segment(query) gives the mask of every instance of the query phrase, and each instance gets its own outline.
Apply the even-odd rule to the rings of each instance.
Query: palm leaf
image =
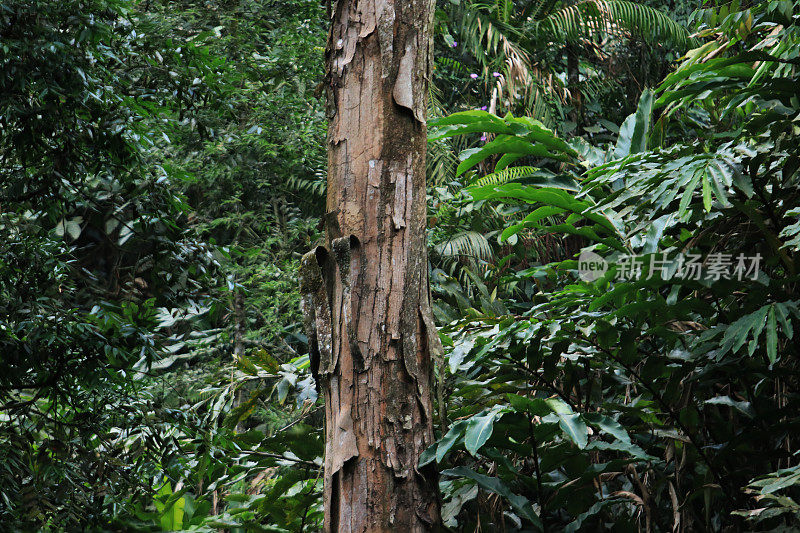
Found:
[[[630,37],[637,34],[647,41],[665,43],[684,50],[689,48],[693,43],[687,30],[662,12],[649,7],[626,0],[585,0],[549,14],[541,19],[533,21],[527,29],[528,33],[534,35],[535,40],[547,39],[562,42],[572,42],[587,38],[598,40],[608,37]]]
[[[472,231],[464,231],[450,237],[445,241],[439,244],[435,248],[436,252],[443,258],[464,258],[473,260],[479,263],[487,263],[493,260],[494,254],[490,244],[486,238],[482,234]]]
[[[426,160],[427,170],[427,182],[429,186],[438,186],[451,179],[458,164],[458,159],[454,150],[452,139],[442,139],[428,143],[428,152]],[[434,84],[430,84],[429,89],[429,94],[428,115],[429,119],[436,119],[445,116],[444,106],[441,102],[441,92]]]
[[[530,0],[524,7],[522,11],[522,16],[521,18],[523,21],[529,19],[538,20],[549,14],[557,3],[559,0]]]

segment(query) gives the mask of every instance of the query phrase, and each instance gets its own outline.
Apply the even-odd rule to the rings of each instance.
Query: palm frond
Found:
[[[468,262],[474,262],[478,264],[485,264],[491,262],[494,258],[494,253],[486,237],[479,233],[474,231],[463,231],[452,236],[435,247],[435,251],[443,258],[465,259]]]
[[[530,0],[524,7],[522,11],[522,20],[532,19],[533,20],[538,20],[549,14],[557,3],[559,0]]]
[[[469,70],[464,64],[457,60],[451,58],[445,57],[436,57],[434,62],[438,65],[446,67],[455,73],[464,74],[469,72]]]
[[[510,110],[521,104],[525,114],[538,119],[552,127],[562,115],[561,108],[568,95],[562,83],[550,72],[545,72],[534,64],[528,51],[523,43],[525,39],[514,16],[514,3],[506,0],[496,0],[492,3],[482,2],[462,2],[460,10],[452,18],[459,21],[458,38],[462,45],[477,62],[486,79],[495,85],[491,88],[490,112],[502,114],[503,109]],[[551,2],[543,2],[542,7],[548,9]]]
[[[664,13],[652,8],[627,0],[585,0],[549,14],[541,19],[532,21],[528,27],[529,32],[542,38],[564,42],[571,42],[587,38],[595,40],[606,38],[638,36],[649,42],[659,42],[671,45],[684,50],[691,46],[692,40],[687,30]]]
[[[577,87],[582,95],[589,101],[600,99],[602,95],[614,90],[617,86],[617,81],[613,77],[603,76],[597,73],[594,74],[578,81]]]
[[[453,147],[453,141],[450,139],[442,139],[428,143],[428,151],[426,161],[428,186],[438,186],[444,183],[453,177],[459,161]],[[429,84],[428,118],[434,118],[446,116],[446,112],[441,101],[441,91],[433,84]]]
[[[525,92],[522,102],[524,114],[540,121],[548,128],[555,129],[558,123],[564,120],[564,106],[568,99],[568,91],[561,81],[551,74],[546,75],[534,67],[532,70],[535,76]]]
[[[514,0],[496,0],[495,12],[497,13],[499,20],[507,24],[510,20],[514,10]]]
[[[455,174],[455,170],[459,162],[457,157],[452,148],[452,142],[444,139],[428,143],[428,152],[426,162],[427,168],[428,186],[439,186],[452,179]]]

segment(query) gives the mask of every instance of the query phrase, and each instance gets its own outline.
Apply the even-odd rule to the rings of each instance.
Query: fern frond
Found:
[[[494,258],[494,253],[489,242],[482,234],[472,231],[465,231],[452,236],[446,241],[437,245],[435,248],[436,252],[443,258],[461,258],[474,260],[478,263],[486,263],[491,262]]]
[[[438,57],[434,59],[436,64],[446,67],[455,73],[463,74],[469,72],[468,68],[461,63],[461,62],[451,58],[445,57]]]
[[[536,173],[540,169],[530,166],[519,166],[517,167],[509,167],[482,177],[476,180],[471,184],[475,186],[497,185],[530,176]]]
[[[314,179],[303,178],[296,176],[290,176],[285,182],[288,189],[295,192],[309,194],[319,197],[324,197],[327,190],[327,182],[324,172],[319,172],[315,174]]]

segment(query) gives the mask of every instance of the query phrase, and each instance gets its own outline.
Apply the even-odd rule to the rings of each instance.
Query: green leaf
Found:
[[[594,205],[588,201],[579,200],[567,191],[561,189],[532,187],[516,183],[508,183],[500,185],[489,185],[482,187],[470,187],[466,189],[474,200],[501,199],[515,199],[530,203],[541,203],[548,206],[560,208],[581,215],[605,228],[611,235],[616,235],[616,230],[610,220],[601,214],[593,212],[589,209]]]
[[[504,124],[503,120],[495,115],[486,111],[480,110],[468,110],[470,111],[457,112],[445,117],[435,118],[428,121],[428,126],[432,133],[445,126],[458,125],[458,126],[474,124]]]
[[[466,450],[473,455],[485,444],[492,434],[495,421],[503,413],[502,409],[496,407],[484,415],[471,417],[465,433],[464,441]]]
[[[483,489],[498,495],[506,499],[520,516],[528,520],[541,530],[542,526],[541,520],[536,514],[530,502],[524,497],[512,492],[504,482],[497,478],[480,474],[469,468],[463,466],[443,471],[441,475],[464,477],[474,480]]]
[[[438,443],[435,457],[438,464],[443,460],[447,453],[457,441],[461,438],[468,423],[468,420],[461,420],[452,425],[445,436]]]
[[[81,225],[83,221],[83,217],[79,216],[69,220],[63,219],[56,225],[55,232],[58,236],[68,235],[74,240],[78,239],[82,232]]]
[[[589,451],[595,450],[604,451],[610,450],[620,452],[627,453],[637,460],[652,461],[658,460],[656,458],[648,454],[641,448],[632,442],[627,443],[616,440],[612,442],[608,442],[600,440],[594,440],[588,444],[584,450]]]
[[[524,412],[539,417],[544,416],[552,412],[552,408],[550,406],[545,400],[538,398],[531,398],[522,396],[515,394],[507,394],[506,396],[514,410],[517,412]]]
[[[748,338],[752,338],[750,356],[755,349],[757,338],[763,329],[770,306],[767,305],[752,313],[743,316],[727,327],[721,343],[721,347],[717,357],[721,357],[729,351],[736,352],[747,342]]]
[[[118,245],[122,245],[126,243],[130,238],[134,236],[134,232],[129,224],[123,224],[119,232]]]
[[[789,476],[780,477],[775,481],[764,486],[761,491],[762,494],[771,494],[775,492],[786,488],[790,486],[800,485],[800,472]]]
[[[186,500],[182,495],[187,491],[186,487],[177,492],[173,493],[171,485],[168,481],[159,489],[155,499],[155,504],[157,509],[160,514],[160,521],[162,529],[166,531],[174,531],[183,529],[184,508]]]
[[[120,220],[116,218],[110,218],[106,221],[105,226],[105,231],[107,235],[109,235],[119,226],[120,222]]]
[[[630,436],[620,423],[608,416],[597,413],[588,413],[584,415],[584,419],[591,424],[597,427],[606,433],[613,436],[625,444],[631,444]]]
[[[572,408],[566,403],[562,400],[555,398],[549,398],[545,400],[547,405],[551,408],[554,413],[559,414],[572,414],[573,412]]]
[[[434,443],[424,450],[420,455],[417,467],[422,467],[433,462],[436,458],[436,452],[438,447],[438,443]]]
[[[575,520],[566,525],[564,529],[564,533],[574,533],[579,531],[584,522],[589,518],[599,513],[602,509],[610,504],[615,503],[615,500],[603,500],[595,503],[586,511],[577,516]]]
[[[701,178],[702,174],[700,171],[696,170],[684,192],[679,205],[678,214],[679,218],[683,218],[693,198],[696,187]]]
[[[429,141],[435,141],[454,136],[471,133],[513,134],[512,130],[506,123],[483,120],[465,124],[443,125],[432,130],[428,138]]]
[[[627,117],[621,127],[614,155],[615,159],[621,159],[630,155],[647,151],[653,103],[653,92],[649,89],[645,89],[641,95],[637,109],[635,113]]]
[[[752,418],[756,415],[749,401],[737,401],[727,396],[718,396],[707,400],[703,403],[715,405],[724,405],[735,409],[744,414],[749,418]]]
[[[456,176],[460,176],[465,172],[492,155],[513,153],[519,155],[553,159],[563,161],[569,161],[572,157],[562,152],[552,152],[544,143],[535,143],[516,137],[501,135],[482,147],[465,150],[458,157],[463,161],[457,166]]]
[[[567,437],[581,449],[584,449],[588,443],[588,428],[578,413],[566,414],[559,413],[558,415],[560,428],[561,427]]]
[[[790,312],[794,306],[794,302],[782,302],[774,304],[777,318],[780,323],[784,335],[789,339],[793,339],[793,328],[790,318],[789,320]],[[796,307],[794,307],[795,311]]]
[[[709,174],[705,171],[702,175],[702,194],[704,207],[706,212],[710,212],[712,207],[711,187],[710,182]]]
[[[457,344],[449,354],[448,359],[450,372],[455,375],[459,367],[474,346],[475,341],[471,339],[465,339]]]
[[[777,359],[777,346],[778,342],[777,333],[777,323],[775,306],[770,306],[767,321],[767,329],[766,333],[767,343],[767,353],[770,364],[774,364]]]
[[[460,512],[465,503],[473,499],[477,496],[479,489],[477,483],[469,483],[458,488],[442,506],[441,517],[444,524],[449,527],[454,527],[457,525],[455,518]]]
[[[752,356],[757,348],[758,346],[758,339],[762,332],[766,324],[766,316],[771,306],[766,306],[754,314],[751,324],[752,330],[751,334],[752,338],[748,346],[748,355]]]
[[[565,210],[561,208],[550,206],[543,206],[538,208],[526,216],[520,223],[512,225],[504,230],[501,235],[501,241],[507,240],[510,236],[514,235],[526,227],[534,226],[543,219],[563,213]]]
[[[666,228],[673,220],[674,214],[670,213],[662,216],[652,222],[645,236],[645,244],[642,250],[642,254],[649,254],[654,253],[658,250],[658,246]]]

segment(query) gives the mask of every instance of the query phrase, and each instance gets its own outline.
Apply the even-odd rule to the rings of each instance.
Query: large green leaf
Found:
[[[184,507],[186,500],[183,495],[187,491],[186,487],[177,492],[173,493],[171,484],[167,481],[159,490],[155,499],[155,504],[157,509],[160,514],[160,522],[163,530],[168,531],[174,531],[183,529]]]
[[[566,436],[581,449],[585,448],[588,443],[588,428],[586,424],[578,413],[572,413],[566,414],[558,413],[559,423],[560,426]]]
[[[589,201],[576,199],[572,194],[561,189],[532,187],[514,183],[508,183],[500,185],[489,185],[481,187],[471,187],[467,190],[474,200],[503,199],[514,199],[530,203],[541,203],[547,206],[563,209],[583,216],[596,223],[613,235],[617,232],[612,222],[605,215],[589,210],[594,206]],[[532,219],[538,219],[539,215],[547,212],[540,211],[537,215],[532,215]]]
[[[495,421],[503,414],[502,408],[494,408],[485,414],[472,417],[467,426],[464,438],[465,447],[470,454],[475,455],[491,436],[493,431]]]
[[[521,138],[505,135],[501,135],[481,147],[465,150],[458,157],[463,161],[457,166],[456,175],[457,177],[492,155],[501,154],[513,154],[521,156],[530,156],[540,158],[548,158],[563,161],[569,161],[571,156],[562,152],[553,151],[544,143],[533,143]]]
[[[651,118],[653,106],[653,92],[649,89],[645,89],[641,94],[637,110],[635,113],[626,118],[621,127],[614,155],[615,158],[620,159],[630,155],[647,151],[648,146]]]
[[[546,400],[538,398],[531,398],[514,394],[508,394],[507,398],[512,407],[518,412],[525,412],[535,416],[544,416],[552,412],[552,407],[548,404]]]
[[[443,471],[441,475],[463,477],[474,480],[483,489],[498,495],[506,499],[520,516],[528,520],[541,531],[542,527],[540,518],[535,512],[530,502],[524,497],[511,491],[511,490],[504,482],[497,478],[484,475],[476,472],[470,468],[464,466]]]
[[[617,421],[610,417],[597,413],[586,413],[584,416],[585,420],[609,434],[613,436],[622,442],[628,444],[631,442],[630,436],[623,426]]]
[[[465,420],[461,420],[452,425],[446,434],[438,443],[435,456],[437,463],[441,462],[443,460],[447,453],[458,440],[463,437],[464,432],[469,422]]]

